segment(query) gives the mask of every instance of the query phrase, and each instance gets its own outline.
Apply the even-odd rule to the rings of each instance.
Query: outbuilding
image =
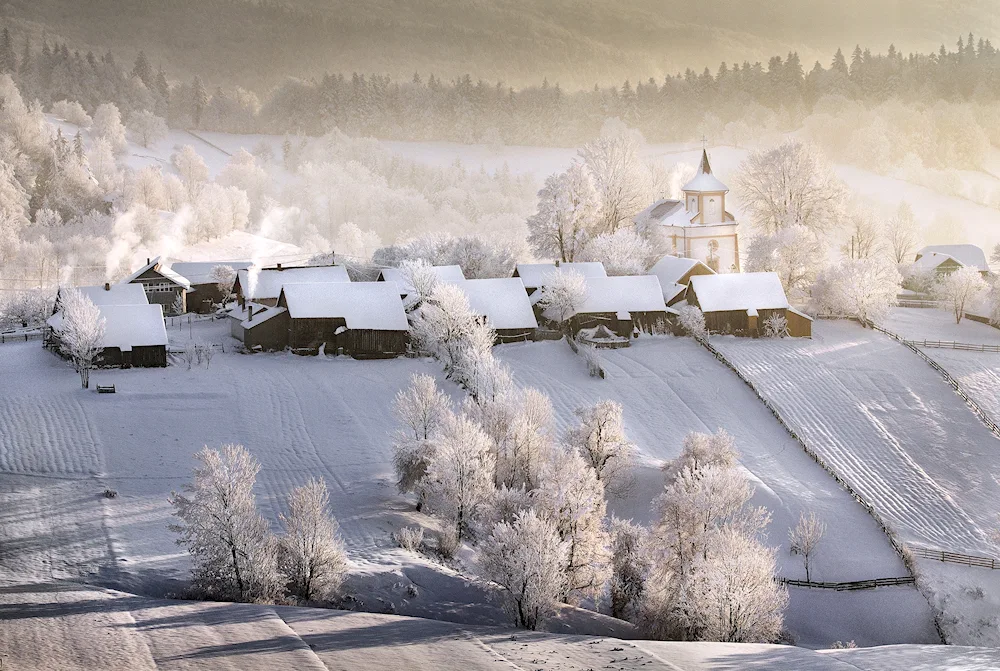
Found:
[[[767,322],[774,315],[782,317],[787,321],[787,334],[793,337],[811,337],[812,318],[789,305],[778,275],[772,272],[734,273],[696,276],[692,278],[686,294],[687,303],[702,310],[708,332],[755,337],[764,334]]]
[[[105,321],[105,332],[102,352],[97,361],[97,365],[103,367],[163,367],[167,365],[167,337],[164,323],[162,307],[157,304],[110,305],[99,303],[98,308]],[[53,346],[59,352],[59,335],[62,325],[62,313],[58,312],[47,321],[54,335]]]
[[[275,306],[265,306],[248,301],[244,306],[236,306],[229,313],[231,335],[243,343],[246,348],[253,351],[274,351],[284,349],[288,344],[289,321],[286,309]]]
[[[587,289],[585,298],[569,319],[570,331],[575,334],[582,329],[588,329],[603,325],[621,337],[629,338],[636,329],[651,332],[667,328],[668,315],[676,313],[673,309],[666,307],[662,290],[656,275],[637,276],[594,277],[586,279]]]
[[[350,283],[350,278],[345,267],[337,265],[293,267],[286,267],[279,264],[273,267],[258,270],[253,267],[238,271],[233,290],[238,302],[242,306],[249,300],[265,306],[276,306],[283,285],[294,283]]]
[[[526,341],[534,338],[538,324],[524,285],[520,278],[495,278],[467,280],[454,283],[466,293],[472,311],[483,319],[496,333],[498,342]]]
[[[565,271],[577,272],[587,278],[600,278],[607,277],[606,270],[602,262],[565,262],[563,263],[547,263],[517,264],[513,276],[521,279],[526,291],[529,296],[544,286],[547,278],[558,272]]]
[[[656,276],[660,283],[666,305],[670,306],[682,301],[691,277],[699,275],[708,275],[716,273],[704,263],[696,259],[667,255],[662,258],[649,270],[647,274]]]
[[[230,268],[235,272],[244,271],[250,268],[252,262],[246,261],[224,261],[222,262],[175,262],[171,264],[170,270],[187,280],[190,286],[186,299],[186,305],[188,312],[207,314],[213,312],[216,306],[222,303],[226,298],[220,290],[217,282],[213,275],[216,267],[221,266]]]

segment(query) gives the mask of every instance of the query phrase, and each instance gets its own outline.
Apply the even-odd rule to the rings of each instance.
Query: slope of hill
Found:
[[[883,51],[891,41],[903,50],[934,51],[942,42],[950,46],[971,30],[995,37],[1000,21],[989,0],[953,3],[930,0],[915,5],[892,0],[802,4],[793,0],[754,3],[723,0],[701,2],[638,0],[610,3],[593,0],[557,0],[540,3],[523,0],[457,4],[443,0],[380,0],[361,3],[344,0],[274,0],[260,3],[243,0],[161,0],[157,2],[109,0],[11,0],[4,5],[5,20],[40,37],[42,32],[69,41],[70,47],[101,52],[112,47],[128,58],[143,48],[155,64],[162,61],[171,75],[186,78],[198,73],[212,84],[236,84],[263,89],[287,76],[315,77],[325,71],[386,73],[405,80],[416,70],[450,78],[464,73],[517,85],[539,83],[544,76],[573,88],[656,77],[690,68],[717,68],[720,61],[766,60],[773,55],[798,50],[807,66],[818,58],[827,65],[838,46],[849,52],[856,43]]]

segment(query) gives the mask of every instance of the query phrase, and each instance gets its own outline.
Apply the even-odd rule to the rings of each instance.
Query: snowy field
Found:
[[[509,630],[387,615],[284,607],[160,600],[66,583],[45,586],[10,583],[0,584],[0,643],[6,668],[127,671],[208,669],[242,671],[281,669],[356,671],[395,668],[410,671],[494,671],[499,668],[556,671],[615,669],[622,671],[699,671],[767,668],[771,671],[873,671],[952,669],[983,671],[1000,667],[1000,651],[927,645],[816,652],[789,646],[636,641]]]
[[[395,493],[386,432],[392,427],[390,399],[415,371],[439,374],[436,362],[405,359],[372,362],[279,355],[217,354],[209,367],[96,371],[91,383],[115,383],[119,392],[110,396],[82,390],[68,365],[33,342],[0,346],[0,366],[6,391],[0,401],[0,445],[0,496],[6,511],[0,519],[0,572],[26,580],[84,580],[158,597],[181,590],[187,559],[166,528],[172,516],[166,496],[191,478],[192,455],[202,446],[242,441],[261,461],[258,494],[265,513],[274,520],[286,493],[312,475],[325,476],[353,567],[347,590],[366,602],[365,609],[481,624],[506,622],[481,584],[449,568],[398,549],[389,533],[416,522],[433,528],[434,522],[413,512],[412,504]],[[628,429],[645,455],[637,493],[615,506],[619,514],[646,521],[651,500],[663,484],[657,465],[677,454],[684,432],[725,427],[734,432],[758,491],[756,501],[774,511],[770,542],[782,546],[801,509],[817,510],[830,527],[815,563],[815,579],[835,581],[906,575],[887,541],[863,510],[791,442],[774,420],[728,370],[687,339],[658,338],[608,357],[609,379],[591,380],[563,342],[502,346],[496,351],[513,367],[519,382],[549,391],[564,427],[576,406],[610,397],[625,404]],[[868,644],[935,641],[928,606],[914,589],[903,587],[851,593],[793,589],[788,621],[800,644],[820,648],[838,639]],[[629,634],[628,626],[583,611],[567,611],[551,622],[552,631]],[[230,343],[223,322],[204,322],[168,332],[177,345],[189,339]],[[783,549],[778,553],[784,576],[802,578],[801,563]],[[115,500],[100,496],[106,487],[119,492]],[[893,626],[883,626],[886,612],[893,613]],[[409,585],[417,586],[417,598],[407,596]]]
[[[973,344],[1000,345],[1000,330],[982,323],[963,318],[957,325],[951,311],[941,309],[919,308],[903,308],[897,307],[892,309],[890,315],[882,326],[887,330],[897,334],[908,340],[923,341],[950,341]],[[936,357],[937,352],[927,351]],[[998,358],[994,355],[988,358]]]
[[[996,526],[1000,503],[1000,474],[995,457],[1000,443],[972,414],[962,401],[931,367],[892,339],[851,322],[816,322],[813,340],[749,340],[717,336],[712,343],[753,380],[812,449],[869,501],[905,542],[926,547],[989,556],[1000,554],[988,535]],[[945,623],[954,643],[1000,643],[995,613],[1000,599],[1000,575],[995,571],[949,566],[921,559],[917,563],[938,604],[947,615]]]

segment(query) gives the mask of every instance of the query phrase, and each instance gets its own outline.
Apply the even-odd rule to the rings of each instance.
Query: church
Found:
[[[703,154],[696,176],[683,186],[684,200],[664,199],[657,201],[634,218],[635,226],[646,229],[653,239],[659,241],[659,248],[663,253],[699,260],[718,273],[740,272],[738,236],[738,221],[725,209],[726,195],[730,189],[712,174],[707,150],[703,149]]]

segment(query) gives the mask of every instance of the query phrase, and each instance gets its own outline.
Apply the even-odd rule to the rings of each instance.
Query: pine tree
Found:
[[[74,137],[73,148],[73,152],[76,158],[82,162],[85,160],[85,154],[83,140],[81,131],[79,129]]]
[[[17,66],[17,59],[12,40],[9,30],[5,27],[0,38],[0,72],[7,73],[12,73],[16,72]]]
[[[208,104],[209,100],[207,91],[204,86],[200,77],[195,76],[192,86],[193,120],[196,128],[200,126],[202,115]]]
[[[140,51],[135,61],[131,74],[138,77],[148,88],[152,89],[154,84],[154,78],[152,68],[144,52]]]

